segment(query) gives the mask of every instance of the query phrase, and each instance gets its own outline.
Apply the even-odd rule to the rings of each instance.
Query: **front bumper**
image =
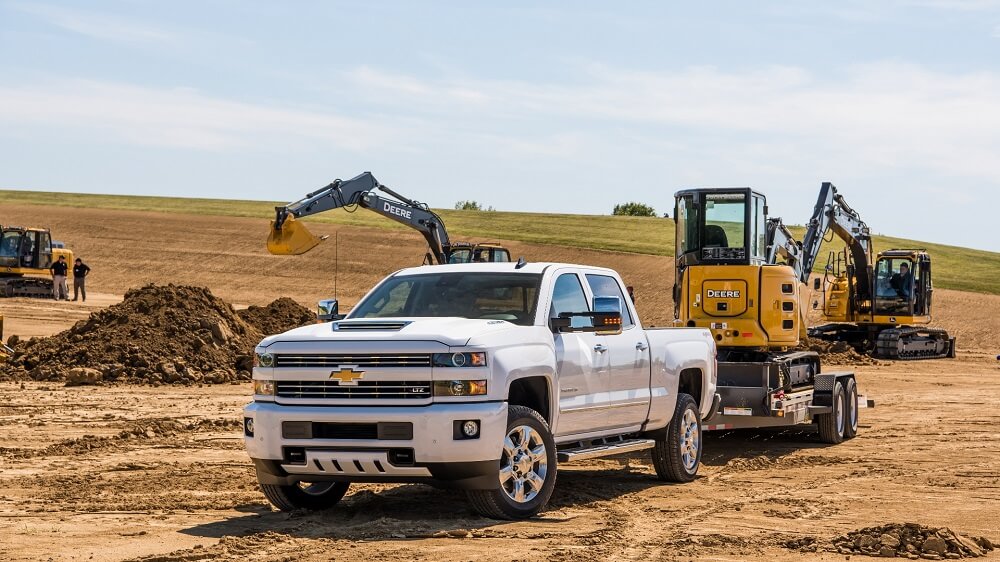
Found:
[[[499,460],[507,423],[507,406],[506,402],[442,403],[427,406],[337,407],[291,406],[265,402],[253,402],[244,409],[244,418],[252,420],[253,435],[245,435],[246,447],[257,468],[258,478],[262,483],[275,484],[324,481],[375,482],[423,482],[461,488],[495,488]],[[412,424],[412,439],[368,439],[288,438],[283,435],[283,422],[295,422],[369,424],[407,422]],[[480,420],[479,438],[463,440],[455,435],[455,421]],[[291,450],[297,451],[295,460],[288,457]]]

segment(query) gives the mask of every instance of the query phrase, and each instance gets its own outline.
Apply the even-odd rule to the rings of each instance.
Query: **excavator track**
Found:
[[[53,297],[53,284],[51,279],[37,278],[10,278],[8,279],[0,279],[0,297],[19,297],[49,299]]]
[[[882,330],[878,336],[876,344],[876,356],[883,358],[899,360],[910,360],[955,357],[955,339],[950,337],[944,329],[931,328],[901,327]]]

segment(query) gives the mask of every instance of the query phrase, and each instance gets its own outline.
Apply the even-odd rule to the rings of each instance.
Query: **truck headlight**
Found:
[[[486,367],[486,352],[458,352],[456,353],[439,353],[433,355],[433,365],[437,367]]]
[[[254,396],[274,396],[275,392],[275,381],[271,380],[255,380],[253,381],[254,387]]]
[[[434,381],[434,396],[479,396],[487,394],[487,380],[453,380],[451,381]]]
[[[254,367],[259,367],[270,368],[274,366],[274,355],[268,353],[264,353],[260,354],[254,353]]]

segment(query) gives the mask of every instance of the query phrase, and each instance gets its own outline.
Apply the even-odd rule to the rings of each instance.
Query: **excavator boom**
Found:
[[[298,255],[309,251],[327,238],[314,236],[298,219],[334,209],[346,207],[363,207],[416,230],[426,239],[432,261],[441,264],[449,263],[452,257],[461,261],[467,261],[457,254],[472,256],[475,249],[489,254],[489,261],[509,261],[509,253],[502,247],[486,245],[455,244],[456,254],[451,253],[453,247],[441,218],[424,203],[406,197],[378,182],[369,171],[348,180],[336,180],[323,188],[308,194],[303,199],[275,208],[276,214],[272,222],[267,244],[270,253],[280,255]],[[377,191],[389,194],[394,198],[382,196]]]

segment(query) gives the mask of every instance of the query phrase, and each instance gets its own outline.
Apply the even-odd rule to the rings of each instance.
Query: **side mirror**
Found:
[[[818,291],[821,287],[821,280],[819,277],[815,277],[813,281],[813,289]]]
[[[337,299],[326,299],[318,301],[317,319],[321,322],[326,322],[343,319],[344,315],[339,314],[339,304]]]
[[[560,333],[569,333],[590,332],[605,335],[614,335],[622,332],[622,318],[619,312],[587,312],[571,313],[567,312],[550,319],[549,324],[553,332]],[[576,317],[591,318],[590,326],[572,326],[572,319]]]

